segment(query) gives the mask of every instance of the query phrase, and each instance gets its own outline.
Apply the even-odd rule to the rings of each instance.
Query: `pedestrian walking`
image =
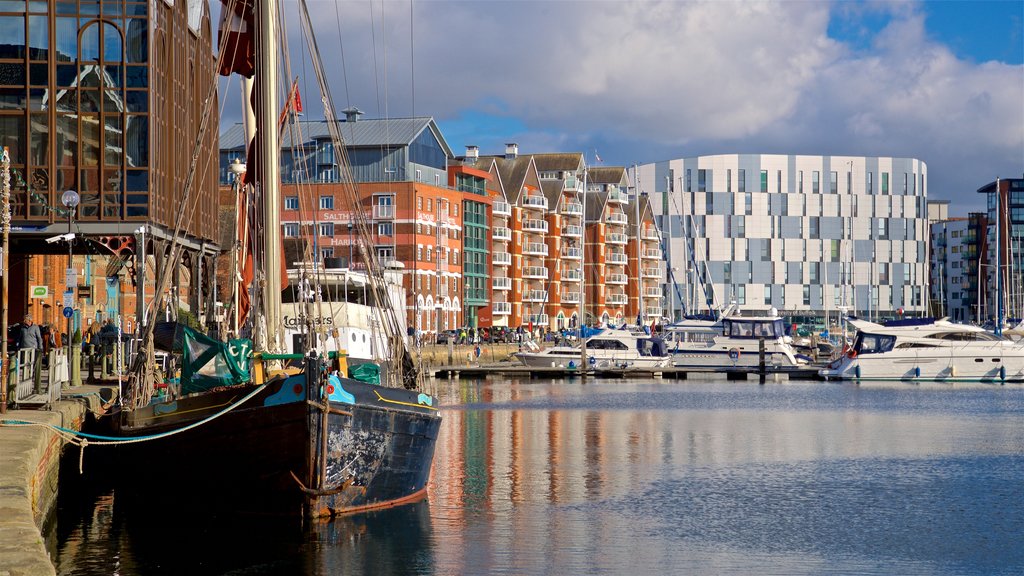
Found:
[[[33,350],[31,362],[32,362],[33,370],[34,394],[41,394],[41,371],[43,351],[43,337],[39,326],[35,324],[33,318],[30,314],[26,314],[19,329],[17,346],[19,351],[24,350]]]

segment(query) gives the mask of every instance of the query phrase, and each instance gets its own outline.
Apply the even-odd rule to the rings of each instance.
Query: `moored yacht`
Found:
[[[796,353],[785,333],[784,322],[774,309],[766,316],[742,316],[736,312],[726,315],[712,327],[701,324],[690,328],[683,326],[669,326],[666,331],[668,343],[674,366],[702,368],[751,368],[759,366],[761,342],[764,341],[765,365],[774,368],[795,368],[803,366],[809,361],[807,357]],[[707,338],[708,330],[716,331],[713,337]]]
[[[928,318],[916,318],[888,322],[881,324],[855,319],[849,321],[859,332],[851,349],[818,373],[823,377],[830,380],[904,380],[927,381],[1024,381],[1024,342],[1016,342],[995,335],[979,327]]]
[[[671,358],[667,352],[666,345],[661,338],[635,333],[627,330],[605,329],[585,339],[588,368],[604,369],[617,368],[657,368],[671,366]],[[579,367],[582,355],[580,346],[555,346],[533,351],[518,352],[514,355],[527,367],[549,367],[570,368]]]

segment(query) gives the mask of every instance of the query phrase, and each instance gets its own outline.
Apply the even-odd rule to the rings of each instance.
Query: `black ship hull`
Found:
[[[424,498],[441,418],[430,396],[334,377],[324,386],[313,385],[313,395],[307,395],[308,378],[302,374],[269,382],[261,391],[250,385],[222,389],[149,406],[121,415],[118,437],[140,441],[123,445],[122,468],[140,472],[151,482],[180,487],[235,511],[324,517],[393,506]]]

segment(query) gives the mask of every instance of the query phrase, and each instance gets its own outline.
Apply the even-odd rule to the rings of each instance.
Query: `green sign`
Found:
[[[44,299],[48,297],[48,286],[42,285],[44,286],[31,286],[31,299]]]

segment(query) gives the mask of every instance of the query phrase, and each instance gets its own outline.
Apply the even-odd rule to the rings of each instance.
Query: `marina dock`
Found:
[[[468,364],[444,366],[432,366],[426,369],[429,375],[435,378],[447,379],[452,378],[480,378],[494,376],[529,378],[579,378],[584,371],[560,367],[528,367],[515,362],[500,362],[498,363]],[[761,375],[757,369],[744,368],[724,369],[711,369],[676,367],[666,367],[654,369],[628,368],[613,368],[591,369],[585,371],[587,377],[602,378],[656,378],[676,380],[685,380],[693,378],[738,381],[759,380]],[[773,381],[798,380],[820,380],[817,366],[797,369],[778,369],[768,366],[764,373],[767,379]]]

